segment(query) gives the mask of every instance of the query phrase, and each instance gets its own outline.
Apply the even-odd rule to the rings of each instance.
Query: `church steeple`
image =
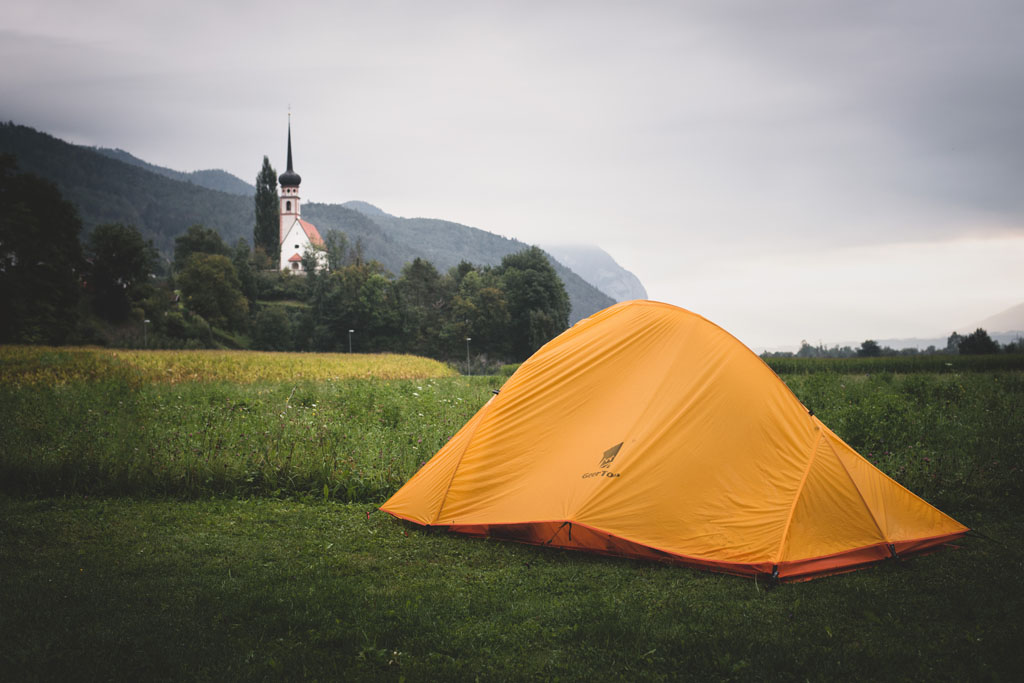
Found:
[[[287,171],[279,176],[280,189],[280,252],[279,269],[295,273],[305,273],[304,257],[311,252],[315,255],[316,262],[315,269],[320,270],[327,267],[325,247],[324,242],[315,226],[301,218],[299,190],[301,178],[294,170],[291,140],[290,111],[289,113],[287,158]]]
[[[293,169],[290,123],[290,114],[289,112],[288,134],[287,157],[287,171],[279,176],[279,182],[282,188],[294,186],[296,189],[301,182],[301,177]]]
[[[279,176],[281,191],[279,203],[280,209],[280,232],[279,239],[283,242],[287,233],[291,227],[301,216],[299,190],[301,178],[293,169],[290,123],[290,111],[289,113],[287,159],[287,171]]]

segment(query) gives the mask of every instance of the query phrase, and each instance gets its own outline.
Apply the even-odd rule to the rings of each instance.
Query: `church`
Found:
[[[279,201],[280,211],[280,256],[279,269],[295,273],[305,273],[302,261],[303,255],[308,251],[312,251],[316,256],[317,263],[316,270],[327,268],[327,259],[324,242],[316,227],[307,221],[301,219],[299,188],[302,177],[293,170],[291,136],[289,119],[287,155],[287,170],[278,178],[281,189]]]

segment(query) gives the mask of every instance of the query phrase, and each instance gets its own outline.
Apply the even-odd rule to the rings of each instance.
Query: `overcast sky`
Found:
[[[368,201],[395,215],[446,218],[532,243],[595,243],[643,280],[650,296],[703,314],[754,347],[947,334],[1024,300],[1024,3],[1014,1],[823,1],[577,2],[540,1],[247,2],[38,0],[5,4],[0,20],[0,116],[77,143],[122,148],[148,161],[181,170],[219,167],[253,182],[264,154],[283,172],[288,107],[292,110],[295,163],[306,202]]]

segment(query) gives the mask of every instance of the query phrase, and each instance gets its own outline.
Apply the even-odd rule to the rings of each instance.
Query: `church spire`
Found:
[[[288,134],[287,157],[287,171],[279,176],[279,182],[282,187],[296,187],[301,183],[301,177],[293,169],[291,138],[290,121],[290,113],[289,111]]]

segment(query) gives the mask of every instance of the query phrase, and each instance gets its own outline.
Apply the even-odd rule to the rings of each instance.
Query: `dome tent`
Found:
[[[964,534],[968,529],[919,498],[866,461],[807,410],[766,364],[730,334],[694,313],[658,302],[632,301],[615,305],[581,321],[537,351],[447,444],[380,508],[396,517],[457,532],[617,555],[666,560],[739,575],[768,574],[785,581],[852,569],[882,559],[926,551]]]

